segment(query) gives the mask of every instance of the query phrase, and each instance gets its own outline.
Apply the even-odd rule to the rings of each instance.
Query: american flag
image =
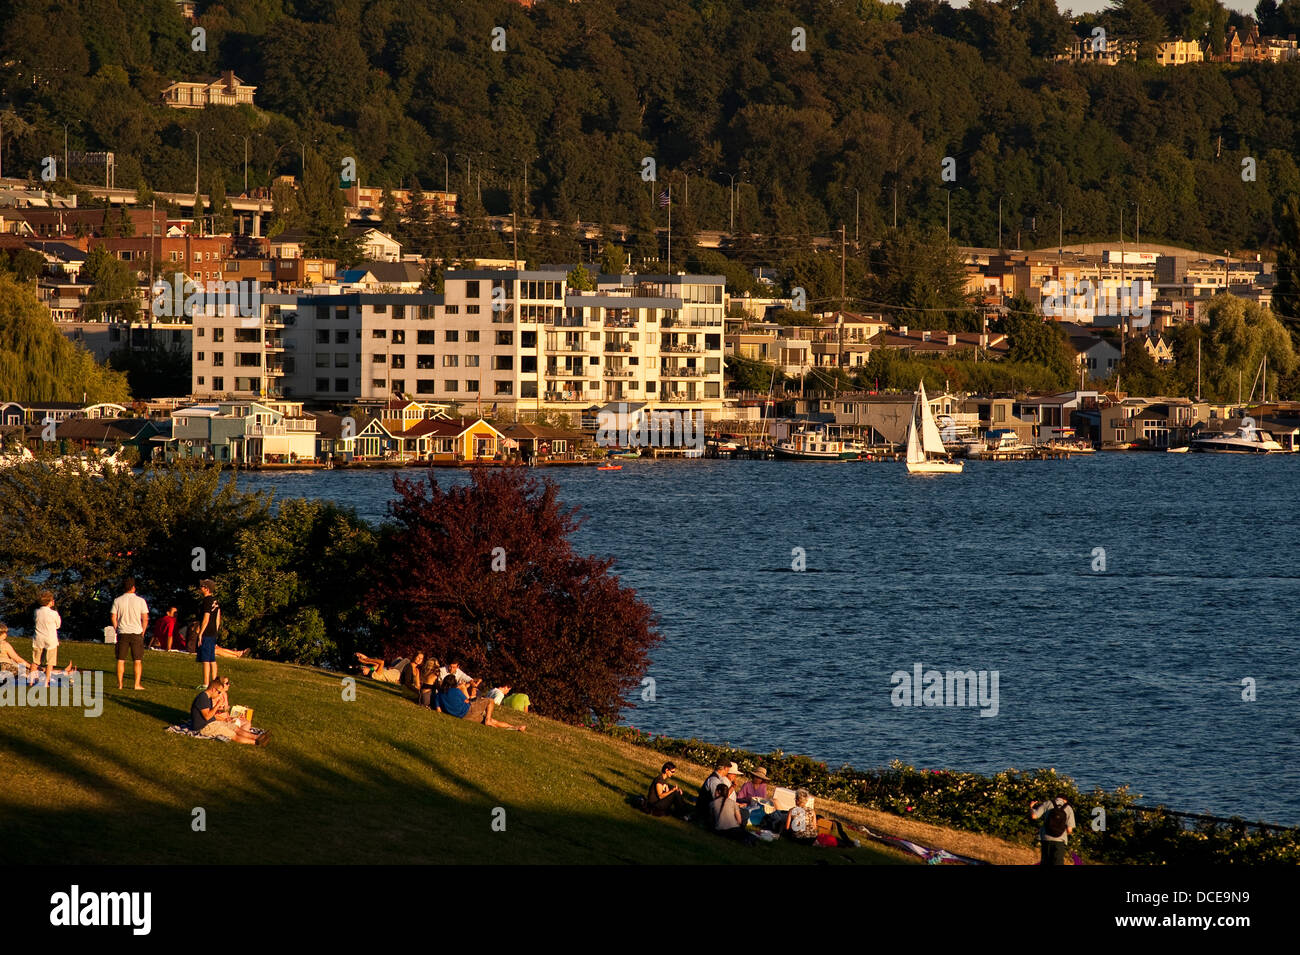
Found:
[[[661,207],[666,207],[670,205],[671,199],[668,191],[663,191],[659,197],[658,202]]]

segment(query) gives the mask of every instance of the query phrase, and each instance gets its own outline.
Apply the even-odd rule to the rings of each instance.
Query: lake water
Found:
[[[1053,462],[968,462],[964,474],[910,479],[901,464],[697,461],[630,461],[619,473],[572,467],[541,470],[587,518],[575,540],[580,551],[616,557],[616,571],[659,613],[664,640],[654,654],[655,700],[628,712],[627,721],[647,731],[730,743],[763,753],[777,748],[865,768],[899,760],[920,767],[982,771],[1053,766],[1085,787],[1130,785],[1147,804],[1300,825],[1300,677],[1296,615],[1300,607],[1300,570],[1295,561],[1298,456],[1107,454]],[[391,496],[392,472],[338,471],[240,475],[244,487],[274,487],[279,496],[329,497],[378,520]],[[982,717],[978,706],[895,706],[891,675],[925,669],[998,672],[997,714]],[[465,482],[466,472],[439,469],[439,482]],[[802,548],[806,570],[794,571],[794,548]],[[1255,701],[1242,700],[1250,678]]]

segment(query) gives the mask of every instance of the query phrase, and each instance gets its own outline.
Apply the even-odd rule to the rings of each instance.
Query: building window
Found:
[[[392,355],[391,366],[394,369],[405,369],[405,356],[400,354]]]
[[[394,320],[404,320],[406,314],[404,305],[394,305],[392,316]]]
[[[537,356],[520,356],[520,373],[535,374],[537,370]]]
[[[257,352],[237,352],[235,363],[237,367],[261,367],[261,354]]]
[[[465,339],[467,343],[478,343],[480,340],[480,334],[478,330],[467,330]]]
[[[224,341],[224,328],[217,327],[213,328],[212,341],[215,342],[220,342]]]
[[[393,330],[391,340],[392,344],[396,345],[405,343],[405,334],[404,330]]]
[[[336,353],[334,357],[334,368],[345,368],[349,367],[349,356],[345,353]]]
[[[534,398],[538,397],[538,383],[535,381],[523,381],[521,383],[520,398]]]
[[[329,343],[329,334],[328,330],[317,330],[316,335],[316,344],[321,345]]]
[[[447,330],[445,333],[445,341],[449,343],[459,341],[459,334],[458,330]]]
[[[197,378],[197,384],[202,387],[205,383],[205,379],[202,375]]]
[[[458,392],[458,380],[446,380],[444,383],[444,390],[447,392]]]
[[[203,362],[205,359],[205,353],[201,352],[198,352],[196,358],[197,362]]]
[[[513,346],[513,331],[496,331],[496,346]]]
[[[220,367],[224,365],[224,352],[214,352],[212,355],[212,365],[215,367]]]
[[[480,306],[475,304],[470,304],[466,306],[466,313],[470,315],[476,315],[480,314]]]
[[[315,381],[316,385],[315,390],[318,392],[322,392],[329,393],[329,380],[326,378],[317,378]]]
[[[315,357],[315,368],[326,368],[330,367],[330,353],[318,353]]]
[[[450,354],[445,354],[443,357],[443,367],[459,367],[459,356]]]
[[[417,332],[417,344],[424,345],[432,345],[436,344],[436,331],[432,330],[421,330]]]
[[[513,394],[513,383],[510,381],[495,381],[495,387],[494,394],[500,396],[508,396]]]
[[[384,354],[377,353],[372,355],[372,363],[379,364],[385,364],[388,357]]]
[[[434,379],[418,379],[416,391],[419,394],[433,394],[436,390],[436,384]]]
[[[417,357],[417,363],[416,367],[420,369],[431,369],[436,367],[436,356],[432,354],[419,354]]]
[[[455,315],[459,313],[459,305],[447,305],[445,308],[445,313],[449,315]]]
[[[348,330],[336,330],[335,335],[335,344],[347,344],[349,340],[348,334]]]
[[[335,386],[334,390],[338,393],[346,393],[349,389],[348,378],[336,378],[334,381]]]
[[[473,299],[480,297],[480,281],[466,281],[466,297]]]
[[[513,370],[513,356],[493,356],[492,361],[492,369],[499,371],[504,370],[506,371]],[[593,363],[597,359],[592,359]]]
[[[479,383],[475,380],[465,380],[465,389],[467,392],[476,393],[479,391]]]
[[[405,379],[393,379],[391,383],[391,389],[393,393],[405,393]]]
[[[387,333],[386,330],[380,329],[376,329],[372,331],[372,339],[383,339],[387,337]]]
[[[372,391],[382,391],[385,386],[385,382],[381,379],[372,379],[372,383],[371,387]]]

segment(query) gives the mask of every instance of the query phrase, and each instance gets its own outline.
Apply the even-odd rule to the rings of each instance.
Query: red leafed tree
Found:
[[[520,468],[476,470],[471,485],[443,489],[431,475],[427,481],[394,478],[397,499],[391,503],[368,605],[379,617],[387,651],[408,656],[421,649],[443,661],[458,659],[466,671],[494,684],[509,684],[528,694],[536,712],[569,721],[616,716],[629,690],[638,686],[649,662],[648,650],[660,639],[652,609],[609,573],[613,560],[576,556],[568,537],[579,525],[576,510],[560,506],[555,485]]]

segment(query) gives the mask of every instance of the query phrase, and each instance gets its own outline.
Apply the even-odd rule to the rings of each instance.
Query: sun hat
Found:
[[[757,767],[749,773],[750,778],[761,780],[766,782],[769,779],[765,768],[761,767]]]

